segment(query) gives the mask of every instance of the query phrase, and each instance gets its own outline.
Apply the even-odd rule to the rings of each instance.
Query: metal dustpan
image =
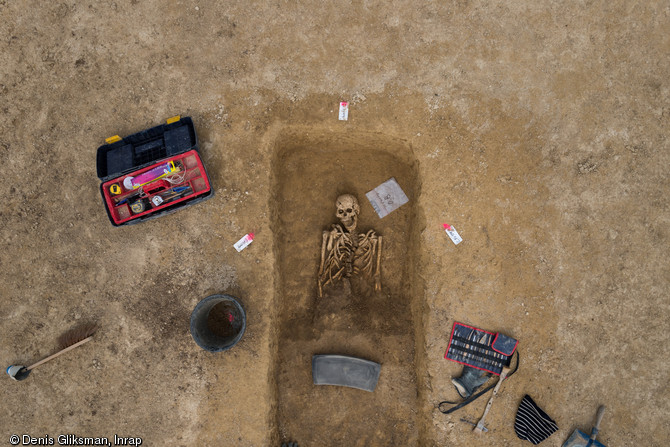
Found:
[[[606,447],[595,439],[599,431],[599,426],[602,420],[604,414],[605,408],[604,406],[600,406],[597,412],[596,421],[590,436],[577,429],[573,433],[563,445],[563,447]]]

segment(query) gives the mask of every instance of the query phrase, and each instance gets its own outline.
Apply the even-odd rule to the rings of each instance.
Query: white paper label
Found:
[[[381,219],[394,210],[407,203],[409,200],[395,179],[396,178],[392,178],[377,187],[373,190],[366,193],[366,196]]]
[[[339,120],[348,120],[348,102],[340,102],[339,115]]]
[[[456,230],[451,226],[447,224],[443,224],[445,231],[455,245],[458,245],[461,241],[462,243],[462,239]]]
[[[239,240],[234,244],[234,248],[239,252],[240,252],[245,248],[253,241],[254,237],[253,233],[249,234],[247,234]]]

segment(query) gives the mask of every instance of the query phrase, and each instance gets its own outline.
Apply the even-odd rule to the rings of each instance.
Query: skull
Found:
[[[344,226],[348,232],[352,233],[355,229],[357,224],[357,219],[360,209],[357,199],[353,195],[347,194],[339,196],[336,201],[336,208],[337,206],[336,216]]]

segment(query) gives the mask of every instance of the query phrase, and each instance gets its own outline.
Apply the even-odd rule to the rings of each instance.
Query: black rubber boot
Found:
[[[460,396],[465,399],[469,397],[483,384],[488,381],[489,375],[484,371],[473,367],[465,366],[460,377],[451,379]]]

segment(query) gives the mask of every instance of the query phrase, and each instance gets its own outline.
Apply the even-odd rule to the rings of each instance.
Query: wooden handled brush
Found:
[[[23,380],[27,378],[31,370],[77,347],[82,345],[91,340],[98,328],[96,323],[89,323],[77,327],[61,335],[58,340],[59,344],[59,350],[53,354],[27,367],[20,365],[13,365],[7,368],[7,373],[15,380]]]

